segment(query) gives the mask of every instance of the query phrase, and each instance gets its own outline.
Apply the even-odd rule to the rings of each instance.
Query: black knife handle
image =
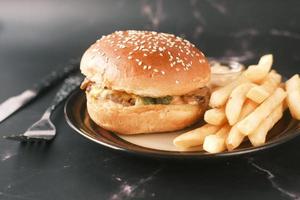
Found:
[[[38,94],[44,91],[52,86],[56,84],[67,76],[73,72],[74,72],[79,69],[79,63],[78,59],[70,61],[70,62],[67,66],[62,69],[55,71],[51,72],[50,74],[45,77],[44,77],[42,81],[38,83],[33,86],[33,90]]]
[[[49,108],[51,112],[52,111],[55,110],[56,107],[62,102],[77,88],[78,88],[83,80],[83,76],[82,75],[74,74],[76,75],[72,75],[66,79],[64,81],[61,87],[56,94],[52,102],[52,103]]]

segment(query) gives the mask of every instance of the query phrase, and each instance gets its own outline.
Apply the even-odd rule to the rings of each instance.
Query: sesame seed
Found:
[[[179,81],[178,80],[174,81],[177,83],[175,84],[179,84]]]
[[[127,47],[126,46],[122,44],[118,46],[120,47],[119,48],[123,49],[123,48]]]
[[[155,54],[162,57],[166,54],[162,52],[167,52],[169,64],[170,67],[174,67],[176,71],[184,70],[186,71],[190,69],[193,63],[187,61],[189,61],[192,56],[198,57],[198,62],[202,63],[206,61],[199,55],[203,53],[201,52],[190,49],[194,45],[187,40],[177,36],[177,37],[171,34],[143,31],[127,30],[129,31],[117,31],[114,33],[106,36],[102,36],[98,41],[94,48],[100,49],[101,42],[104,42],[111,46],[116,46],[113,51],[119,51],[120,49],[127,48],[129,49],[127,57],[129,59],[133,59],[144,69],[153,70],[154,72],[158,72],[165,75],[165,71],[160,70],[151,68],[151,66],[143,64],[145,57],[152,55],[150,54]],[[142,51],[141,58],[136,59],[132,56],[136,51]],[[122,55],[120,55],[115,58],[120,59]],[[96,52],[105,56],[102,52]],[[173,52],[171,48],[175,48],[174,52]],[[108,61],[108,57],[104,59]]]

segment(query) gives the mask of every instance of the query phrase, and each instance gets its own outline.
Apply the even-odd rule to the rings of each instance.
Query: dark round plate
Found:
[[[153,149],[137,145],[129,142],[123,139],[114,133],[106,130],[96,125],[90,118],[86,110],[86,100],[84,92],[76,90],[68,99],[65,105],[65,117],[69,125],[77,132],[88,139],[107,147],[117,150],[140,155],[154,157],[183,158],[208,158],[232,156],[244,154],[270,148],[283,143],[300,134],[300,122],[292,119],[288,111],[285,112],[283,117],[272,129],[268,134],[267,141],[264,145],[257,147],[252,147],[249,141],[243,142],[240,147],[233,151],[214,154],[208,153],[202,150],[185,152],[175,151],[169,151]]]

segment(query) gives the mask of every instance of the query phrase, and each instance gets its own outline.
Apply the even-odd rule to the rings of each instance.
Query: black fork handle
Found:
[[[56,94],[48,110],[51,112],[56,109],[57,106],[62,102],[77,88],[78,88],[83,80],[83,77],[80,75],[76,74],[70,76],[66,79],[64,81],[61,87]]]
[[[38,94],[39,94],[45,91],[49,88],[55,85],[72,73],[78,70],[79,68],[79,63],[78,59],[74,59],[70,61],[68,65],[61,69],[60,70],[51,72],[50,74],[45,77],[44,77],[42,81],[34,85],[32,90]]]

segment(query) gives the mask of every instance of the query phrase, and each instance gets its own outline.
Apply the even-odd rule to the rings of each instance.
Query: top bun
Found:
[[[84,54],[82,58],[80,67],[83,74],[90,80],[102,86],[115,90],[119,90],[142,96],[159,97],[170,95],[183,95],[196,89],[205,86],[210,78],[210,67],[203,53],[188,41],[170,34],[145,31],[131,31],[118,31],[103,37],[90,47]]]

